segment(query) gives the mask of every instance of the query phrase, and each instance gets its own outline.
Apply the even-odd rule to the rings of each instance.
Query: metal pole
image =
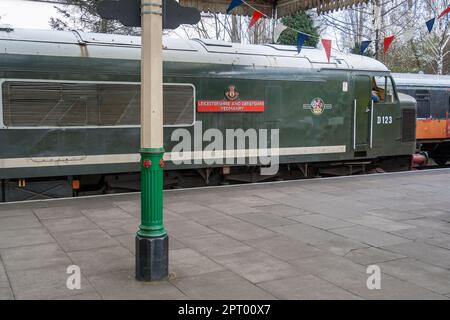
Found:
[[[142,43],[141,78],[141,204],[141,223],[136,238],[136,279],[143,281],[153,281],[166,279],[168,275],[168,237],[163,222],[163,169],[164,165],[163,158],[164,151],[163,144],[163,100],[162,37],[162,0],[142,0],[141,5]]]
[[[381,8],[380,7],[379,0],[375,0],[373,4],[373,24],[375,28],[375,59],[379,61],[379,48],[380,46],[379,41],[380,21],[380,13]]]

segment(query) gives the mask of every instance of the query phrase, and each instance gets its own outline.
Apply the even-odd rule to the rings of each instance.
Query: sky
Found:
[[[0,24],[9,24],[16,28],[50,29],[49,22],[50,17],[56,15],[56,11],[53,4],[32,2],[21,0],[0,0]]]

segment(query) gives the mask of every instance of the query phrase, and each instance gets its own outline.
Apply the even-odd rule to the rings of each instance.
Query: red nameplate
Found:
[[[264,112],[265,108],[264,100],[236,100],[232,101],[228,100],[199,100],[197,110],[199,112]]]

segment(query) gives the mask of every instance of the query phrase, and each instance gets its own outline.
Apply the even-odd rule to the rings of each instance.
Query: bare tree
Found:
[[[114,33],[132,35],[136,35],[140,33],[140,28],[134,28],[126,27],[115,21],[103,19],[96,13],[96,0],[57,0],[61,3],[67,3],[62,5],[54,6],[57,11],[58,15],[57,17],[51,17],[49,23],[52,28],[58,30],[63,30],[78,29],[89,32]]]
[[[268,18],[261,18],[253,28],[248,28],[250,17],[246,16],[227,15],[216,13],[202,13],[202,19],[197,25],[193,26],[185,25],[180,27],[181,33],[180,35],[178,31],[175,32],[181,37],[196,38],[194,37],[202,38],[229,41],[237,43],[241,43],[258,44],[271,42],[272,36],[273,20]]]
[[[437,20],[434,31],[429,35],[425,25],[425,21],[440,14],[448,5],[445,0],[372,0],[371,2],[350,8],[342,12],[321,15],[321,20],[330,29],[339,32],[338,37],[343,47],[350,47],[359,52],[359,44],[364,40],[372,40],[373,56],[388,65],[392,70],[404,72],[412,72],[423,71],[441,74],[448,73],[449,65],[446,61],[450,49],[448,20],[444,18]],[[383,38],[395,35],[395,40],[387,55],[383,51]]]

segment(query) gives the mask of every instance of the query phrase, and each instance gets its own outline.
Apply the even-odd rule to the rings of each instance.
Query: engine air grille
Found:
[[[402,142],[411,142],[415,141],[416,137],[416,111],[412,109],[406,109],[402,111]]]

